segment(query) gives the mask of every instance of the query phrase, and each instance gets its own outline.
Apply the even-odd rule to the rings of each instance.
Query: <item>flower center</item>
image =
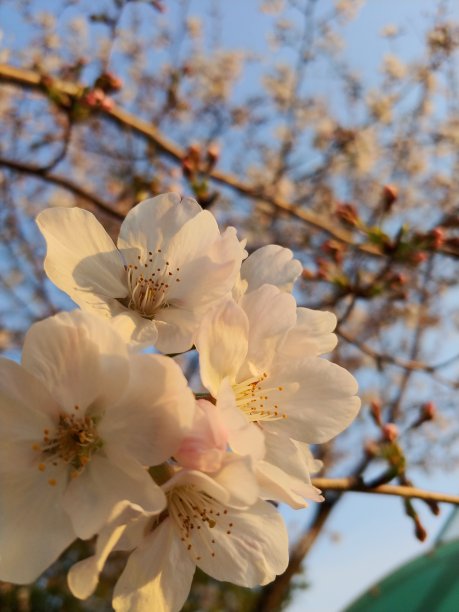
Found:
[[[234,523],[227,523],[228,510],[219,502],[206,493],[197,489],[193,485],[176,487],[167,493],[169,514],[179,529],[181,540],[196,562],[200,561],[203,554],[215,557],[215,553],[216,535],[212,531],[217,524],[226,530],[226,535],[231,535],[231,529]],[[220,528],[219,535],[223,532]]]
[[[44,472],[49,464],[56,467],[61,462],[69,465],[72,469],[70,476],[75,479],[89,462],[93,454],[102,448],[103,442],[97,433],[94,419],[88,416],[78,417],[73,414],[61,414],[55,431],[51,433],[48,429],[44,429],[42,442],[33,445],[34,450],[40,452],[42,461],[38,465],[38,470]],[[54,486],[57,482],[53,479],[49,479],[49,484]],[[76,405],[75,410],[80,409]]]
[[[149,251],[147,256],[143,261],[141,255],[137,255],[138,265],[130,264],[125,266],[127,274],[127,281],[129,293],[127,300],[127,307],[137,312],[143,317],[149,319],[153,319],[156,312],[160,309],[168,306],[166,296],[172,282],[180,282],[180,278],[177,275],[180,270],[178,267],[172,270],[170,262],[165,260],[159,248],[156,253]]]
[[[263,372],[260,376],[247,379],[237,384],[233,385],[233,391],[235,395],[237,407],[243,412],[249,421],[272,421],[287,418],[287,415],[280,410],[279,405],[280,396],[284,390],[283,386],[271,387],[267,384],[268,374]]]

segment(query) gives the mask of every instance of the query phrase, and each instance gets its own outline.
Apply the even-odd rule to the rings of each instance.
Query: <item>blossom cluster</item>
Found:
[[[233,227],[221,233],[214,217],[194,200],[171,193],[141,202],[129,212],[120,229],[117,246],[90,212],[77,208],[55,208],[42,211],[36,220],[48,246],[44,267],[50,280],[80,307],[33,324],[25,339],[21,365],[7,359],[0,360],[0,580],[26,584],[36,579],[76,539],[98,538],[93,555],[71,567],[67,582],[76,598],[90,597],[111,551],[126,551],[128,561],[114,589],[113,606],[116,611],[179,611],[187,598],[196,565],[212,577],[248,587],[267,584],[284,571],[288,562],[287,531],[274,501],[300,508],[323,499],[309,476],[320,468],[308,445],[326,442],[344,430],[356,416],[360,406],[355,379],[344,369],[322,357],[336,346],[334,314],[298,307],[291,290],[302,269],[290,250],[271,244],[248,255]],[[199,373],[205,392],[193,393],[174,355],[194,349],[199,354]]]

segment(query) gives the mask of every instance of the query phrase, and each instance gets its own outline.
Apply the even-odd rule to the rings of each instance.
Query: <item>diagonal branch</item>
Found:
[[[215,182],[231,189],[242,195],[265,202],[282,212],[298,219],[317,229],[325,232],[336,239],[370,255],[377,256],[384,256],[374,244],[356,244],[352,233],[336,225],[328,218],[312,211],[303,209],[279,197],[265,193],[262,189],[246,184],[233,175],[214,169],[209,175]],[[183,160],[185,153],[183,149],[168,139],[152,124],[114,105],[111,110],[97,109],[99,113],[117,124],[123,129],[130,130],[143,137],[153,144],[166,156],[180,162]],[[41,92],[47,95],[42,75],[38,72],[15,67],[0,63],[0,81]],[[79,96],[84,89],[82,85],[56,79],[52,79],[52,88],[71,98]]]
[[[0,157],[0,166],[6,167],[18,173],[31,175],[46,182],[52,183],[67,190],[75,195],[79,197],[106,213],[118,219],[123,219],[125,215],[113,208],[111,204],[106,202],[94,193],[88,191],[71,179],[64,176],[49,172],[44,168],[28,163]]]

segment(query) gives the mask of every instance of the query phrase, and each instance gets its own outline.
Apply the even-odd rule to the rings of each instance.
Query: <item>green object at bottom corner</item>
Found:
[[[459,612],[459,539],[438,546],[428,553],[412,560],[375,584],[342,612]]]

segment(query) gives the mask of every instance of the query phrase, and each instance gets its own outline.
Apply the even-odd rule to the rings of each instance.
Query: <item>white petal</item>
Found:
[[[75,531],[80,538],[85,539],[92,537],[103,525],[117,503],[127,500],[144,508],[148,512],[159,512],[164,508],[166,501],[163,492],[153,481],[146,470],[139,465],[133,466],[129,457],[119,458],[116,466],[112,452],[108,459],[97,455],[93,456],[81,474],[70,482],[64,496],[63,505],[70,517]]]
[[[97,539],[96,549],[94,555],[77,563],[70,568],[68,575],[68,584],[73,595],[81,599],[86,599],[93,593],[97,586],[99,576],[109,555],[117,544],[130,522],[140,517],[143,513],[143,509],[139,506],[123,501],[116,505],[106,525],[101,531]]]
[[[177,193],[167,193],[141,202],[129,211],[121,226],[118,242],[119,249],[127,249],[135,247],[143,253],[150,251],[157,252],[158,248],[162,249],[180,229],[185,223],[199,214],[202,210],[195,200],[189,198],[181,199]]]
[[[259,495],[258,487],[256,478],[252,468],[252,463],[248,457],[239,457],[233,454],[229,456],[219,471],[212,475],[215,481],[230,493],[227,504],[233,508],[246,508],[253,505],[256,501]]]
[[[91,304],[96,306],[108,298],[122,298],[127,296],[126,276],[122,259],[113,242],[97,219],[89,212],[76,207],[74,208],[58,208],[46,209],[37,216],[37,223],[47,243],[47,253],[44,264],[45,271],[54,284],[67,293],[79,305]]]
[[[316,461],[313,456],[307,445],[292,439],[287,436],[283,432],[273,431],[264,428],[266,451],[265,460],[277,466],[288,473],[303,481],[310,483],[310,473],[314,473],[320,469],[321,462]]]
[[[267,379],[260,386],[262,391],[264,386],[274,388],[269,393],[269,401],[278,405],[279,412],[287,414],[285,418],[269,422],[262,421],[263,429],[283,432],[288,436],[300,441],[310,443],[323,443],[342,432],[355,419],[360,407],[360,399],[354,395],[357,391],[357,382],[347,370],[322,358],[307,358],[300,361],[278,363]]]
[[[24,368],[14,362],[4,358],[0,358],[0,438],[4,451],[4,445],[10,442],[12,446],[20,440],[35,442],[42,439],[44,429],[52,427],[58,416],[58,405],[41,382]],[[11,465],[1,463],[0,468],[10,469]]]
[[[238,511],[221,507],[220,515],[211,529],[206,522],[199,531],[193,529],[191,537],[192,546],[190,553],[196,564],[205,572],[218,580],[229,581],[240,586],[251,587],[268,583],[285,570],[288,563],[288,540],[287,533],[283,520],[271,504],[260,501],[246,511]]]
[[[127,356],[127,349],[120,337],[109,323],[87,312],[75,311],[69,313],[63,313],[34,324],[26,335],[23,352],[23,366],[37,376],[49,390],[60,406],[70,412],[76,405],[85,410],[89,406],[97,399],[100,406],[112,401],[122,393],[128,381]]]
[[[255,365],[258,371],[262,371],[268,368],[277,351],[277,347],[282,337],[289,329],[295,325],[297,319],[296,312],[296,302],[292,295],[282,292],[277,288],[271,285],[263,285],[258,289],[243,296],[240,302],[240,306],[246,314],[249,322],[249,345],[247,357],[247,361]],[[250,375],[246,369],[238,375],[238,379],[245,379]]]
[[[229,377],[230,381],[234,382],[236,374],[240,368],[246,356],[248,344],[248,320],[242,309],[233,300],[224,300],[214,309],[207,314],[196,337],[196,346],[199,352],[201,378],[203,383],[215,397],[218,393],[220,382],[224,377]]]
[[[159,612],[179,612],[187,599],[195,569],[195,565],[188,555],[182,543],[172,528],[170,519],[166,519],[146,537],[142,545],[130,555],[126,567],[117,583],[114,591],[113,606],[116,612],[150,611]]]
[[[300,262],[293,258],[293,253],[289,249],[276,245],[266,245],[253,252],[242,265],[241,270],[241,277],[247,281],[248,285],[247,291],[252,291],[264,284],[269,284],[277,286],[281,291],[291,291],[295,281],[300,275],[302,271],[302,266]]]
[[[158,355],[132,355],[130,359],[130,373],[129,384],[124,395],[120,397],[118,402],[109,408],[99,426],[98,431],[102,438],[123,449],[145,466],[157,465],[167,460],[179,447],[193,420],[195,405],[194,397],[180,368],[172,359]]]
[[[288,358],[298,358],[306,356],[316,356],[330,352],[334,349],[337,343],[337,339],[336,334],[332,333],[336,326],[336,316],[332,313],[313,310],[305,308],[297,308],[297,323],[288,332],[280,348],[283,354]]]
[[[160,309],[157,314],[154,321],[157,331],[158,336],[155,345],[158,350],[165,354],[174,354],[184,352],[190,349],[193,345],[193,337],[202,318],[202,314],[185,308],[179,308],[172,305],[169,307]]]
[[[69,520],[60,503],[67,476],[59,470],[53,470],[52,475],[56,481],[55,487],[48,484],[49,472],[43,473],[36,468],[12,474],[0,473],[0,517],[0,580],[23,584],[32,582],[55,561],[62,552],[76,537]]]
[[[230,293],[236,280],[245,252],[238,239],[234,228],[229,228],[220,236],[216,222],[210,213],[204,211],[198,217],[187,223],[171,244],[169,257],[174,266],[181,267],[177,275],[181,280],[172,284],[168,292],[168,298],[174,304],[196,308],[205,305],[209,306],[214,301]],[[208,240],[213,235],[213,241]]]
[[[266,461],[260,461],[256,467],[257,478],[261,491],[261,497],[268,500],[274,500],[285,503],[296,509],[307,507],[306,499],[310,499],[317,502],[321,502],[324,498],[320,495],[320,491],[309,483],[294,476],[288,473],[276,466]]]

